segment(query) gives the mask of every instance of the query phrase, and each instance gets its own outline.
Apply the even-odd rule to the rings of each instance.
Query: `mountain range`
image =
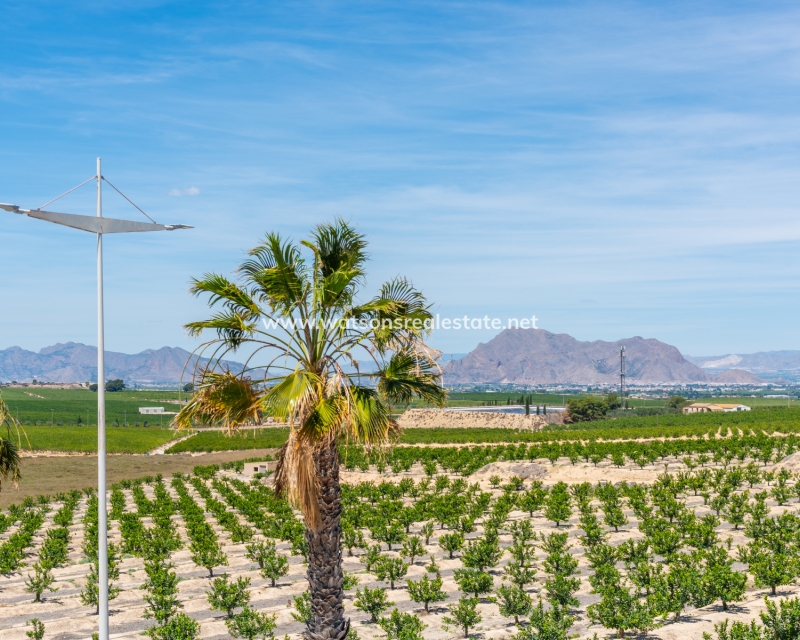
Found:
[[[687,355],[686,360],[698,366],[708,373],[716,373],[729,371],[732,369],[745,370],[765,379],[783,378],[789,380],[800,380],[800,351],[792,350],[782,350],[769,352],[759,352],[751,354],[728,354],[721,356],[705,356],[695,357]]]
[[[611,384],[619,382],[620,366],[620,348],[624,345],[626,352],[626,380],[632,384],[687,383],[757,384],[764,381],[753,373],[732,367],[715,375],[711,375],[684,357],[677,348],[655,339],[636,337],[611,342],[601,341],[582,342],[567,334],[557,334],[541,329],[506,329],[487,343],[482,343],[465,357],[451,363],[444,368],[446,384],[485,383],[547,384]]]
[[[33,380],[48,382],[76,382],[97,381],[97,347],[70,342],[65,344],[58,344],[41,349],[38,353],[16,347],[0,350],[0,382],[29,382]],[[122,379],[129,384],[160,385],[172,385],[181,381],[182,373],[184,382],[190,380],[197,358],[184,349],[167,347],[154,350],[148,350],[132,355],[106,351],[106,379]],[[243,365],[233,362],[227,362],[232,371],[241,371]],[[207,359],[200,359],[202,365]]]
[[[707,383],[716,384],[760,384],[766,379],[800,379],[800,351],[782,351],[700,357],[683,356],[677,348],[655,339],[636,337],[615,341],[580,341],[567,334],[557,334],[541,329],[507,329],[485,344],[481,343],[470,354],[449,354],[444,359],[445,383],[452,384],[511,383],[522,384],[613,384],[619,382],[620,346],[626,346],[626,379],[633,384]],[[45,382],[78,382],[95,381],[97,376],[97,348],[72,342],[43,348],[38,353],[17,347],[0,350],[0,382],[29,382],[34,379]],[[131,355],[106,351],[106,379],[120,378],[133,385],[173,385],[188,378],[198,359],[182,348],[164,347]],[[235,362],[226,362],[232,371],[241,371],[242,365]]]

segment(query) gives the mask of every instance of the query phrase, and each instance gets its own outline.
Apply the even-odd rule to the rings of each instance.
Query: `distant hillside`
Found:
[[[769,352],[759,352],[751,354],[729,354],[722,356],[705,356],[695,357],[686,355],[686,359],[711,374],[737,369],[747,371],[765,379],[785,378],[789,380],[795,380],[800,379],[800,351],[792,350],[782,350]]]
[[[97,347],[71,343],[59,344],[41,349],[38,353],[13,347],[0,351],[0,382],[28,382],[34,379],[47,382],[74,382],[97,381]],[[148,350],[132,355],[106,351],[106,379],[121,378],[128,383],[161,385],[178,383],[187,361],[192,360],[183,379],[189,378],[196,362],[189,352],[180,348],[163,347],[157,350]],[[242,365],[231,361],[229,365],[233,371],[241,371]]]
[[[542,329],[506,329],[486,344],[481,344],[468,355],[445,368],[445,379],[448,384],[471,383],[564,384],[612,384],[619,381],[620,359],[620,346],[626,347],[626,372],[629,383],[643,384],[703,382],[737,383],[736,376],[749,378],[742,383],[756,384],[761,380],[744,372],[721,378],[712,376],[685,359],[677,348],[654,339],[635,337],[614,342],[597,341],[582,342],[566,334],[555,334]]]
[[[766,381],[749,371],[738,369],[731,369],[720,373],[710,376],[710,380],[715,383],[738,384],[760,384]]]

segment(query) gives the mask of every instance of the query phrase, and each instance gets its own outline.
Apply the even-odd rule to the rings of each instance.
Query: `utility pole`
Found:
[[[625,369],[625,347],[623,344],[620,349],[620,398],[621,406],[624,410],[625,406],[625,376],[626,378]]]

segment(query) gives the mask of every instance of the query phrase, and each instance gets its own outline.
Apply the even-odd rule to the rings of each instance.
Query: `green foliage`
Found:
[[[217,431],[203,431],[182,442],[177,443],[168,449],[166,453],[194,453],[233,450],[243,450],[269,448],[277,448],[283,445],[288,438],[289,428],[276,427],[267,429],[244,430],[232,435]]]
[[[241,611],[226,621],[226,625],[230,634],[233,638],[244,638],[247,640],[254,640],[259,639],[263,640],[274,638],[274,630],[276,626],[276,614],[268,614],[259,612],[252,609],[249,605],[245,605]]]
[[[800,635],[800,601],[796,598],[788,599],[781,599],[777,605],[765,597],[766,610],[759,613],[762,625],[752,620],[749,625],[736,621],[731,625],[728,619],[715,625],[716,640],[796,640]],[[711,640],[711,634],[703,633],[704,640]]]
[[[553,486],[546,501],[545,516],[556,524],[557,528],[563,522],[568,521],[572,514],[570,497],[565,483],[560,482]]]
[[[667,400],[666,405],[667,407],[677,409],[681,409],[688,404],[688,400],[683,397],[679,395],[673,395]]]
[[[211,588],[207,593],[207,599],[212,609],[225,612],[228,618],[232,618],[234,613],[235,609],[246,606],[249,602],[250,596],[248,589],[251,579],[242,577],[234,581],[229,581],[229,576],[225,574],[213,580]]]
[[[89,575],[85,586],[80,595],[81,602],[86,606],[94,606],[96,614],[99,610],[99,570],[97,557],[95,556],[91,563]],[[119,579],[119,552],[117,546],[109,542],[108,545],[107,561],[108,577],[108,602],[113,600],[119,595],[120,589],[113,585],[113,581]]]
[[[457,604],[451,605],[449,609],[451,615],[442,617],[443,626],[448,629],[453,627],[463,629],[464,638],[469,637],[469,630],[477,626],[482,620],[482,616],[477,611],[478,598],[474,598],[462,597]]]
[[[26,621],[26,626],[31,626],[32,628],[30,631],[26,631],[26,636],[32,640],[43,640],[45,631],[45,627],[43,623],[37,618],[33,618]]]
[[[423,604],[426,612],[429,612],[429,605],[434,602],[443,601],[447,599],[447,594],[442,589],[442,578],[439,576],[432,580],[425,574],[419,581],[408,580],[407,585],[410,597],[412,601]]]
[[[453,560],[453,553],[462,549],[464,544],[464,537],[462,533],[457,531],[440,535],[438,539],[438,543],[440,547],[443,550],[449,553],[449,558]]]
[[[416,558],[424,555],[425,550],[419,537],[417,536],[409,536],[404,542],[400,554],[402,557],[407,558],[410,564],[413,565]]]
[[[353,557],[353,548],[360,549],[364,549],[367,545],[363,533],[359,530],[345,524],[342,529],[342,546],[348,550],[348,556]]]
[[[288,574],[289,568],[288,559],[278,553],[274,542],[264,540],[246,545],[246,556],[251,560],[258,563],[261,575],[265,579],[270,579],[272,588],[276,586],[276,581],[282,577]]]
[[[573,595],[579,587],[580,583],[579,579],[573,577],[577,572],[578,561],[569,552],[569,547],[567,543],[568,533],[552,533],[547,536],[542,536],[542,549],[547,554],[543,563],[544,570],[550,575],[545,582],[545,590],[551,603],[563,608],[571,606],[577,606],[578,602]]]
[[[601,601],[588,607],[587,614],[592,623],[599,624],[609,629],[616,630],[619,638],[622,638],[627,630],[634,629],[643,634],[655,627],[654,614],[647,602],[643,602],[626,586],[619,584],[605,589],[601,594]]]
[[[468,543],[464,548],[462,552],[462,562],[465,567],[477,569],[483,571],[489,568],[494,568],[498,563],[502,555],[502,551],[496,539],[489,539],[487,535],[486,537],[473,540]]]
[[[604,418],[609,411],[609,407],[605,401],[590,396],[585,398],[575,399],[569,399],[567,403],[567,415],[572,423],[581,422],[587,422]],[[615,401],[619,407],[618,400]],[[613,394],[615,399],[617,394]]]
[[[48,564],[42,564],[42,562],[38,562],[33,565],[34,573],[32,576],[30,573],[25,581],[26,590],[30,593],[34,594],[34,602],[41,602],[41,596],[44,591],[49,591],[54,592],[59,590],[51,586],[55,583],[55,579],[52,574],[52,565]]]
[[[406,575],[409,565],[403,562],[401,558],[382,556],[375,563],[372,569],[378,579],[382,581],[388,581],[392,590],[395,588],[395,582]]]
[[[523,589],[528,585],[534,582],[536,573],[536,569],[525,563],[515,560],[511,560],[504,566],[504,575],[515,585]]]
[[[493,586],[493,579],[491,575],[479,569],[473,568],[464,568],[462,569],[456,569],[454,573],[454,578],[460,590],[466,594],[472,594],[476,600],[483,594],[492,592]]]
[[[178,593],[178,578],[173,565],[167,561],[165,556],[156,556],[145,560],[145,570],[147,577],[141,588],[147,591],[143,598],[148,605],[145,609],[144,614],[145,619],[154,619],[159,626],[166,625],[173,616],[177,613],[179,608]]]
[[[357,586],[360,582],[359,576],[355,574],[343,570],[343,588],[346,592]]]
[[[390,602],[385,589],[381,588],[372,588],[365,586],[363,590],[359,589],[356,592],[356,598],[353,605],[358,609],[370,615],[370,622],[377,623],[380,615],[394,603]]]
[[[723,610],[727,610],[728,604],[743,599],[746,587],[747,579],[746,574],[735,571],[732,567],[733,561],[722,547],[714,547],[706,555],[706,568],[702,578],[703,591],[710,602],[721,600]]]
[[[299,622],[307,623],[311,620],[313,613],[312,613],[310,592],[307,590],[300,594],[292,596],[293,604],[295,611],[291,612],[292,618]]]
[[[677,622],[680,618],[681,612],[690,604],[702,607],[705,603],[703,593],[699,557],[695,555],[678,554],[671,558],[667,571],[657,574],[651,586],[653,593],[652,599],[655,609],[661,614],[666,615],[672,612]],[[650,566],[645,562],[645,566]]]
[[[527,616],[532,606],[532,599],[523,589],[517,586],[512,586],[502,585],[496,591],[496,596],[489,599],[497,604],[501,615],[505,617],[514,617],[515,624],[519,624],[519,616]]]
[[[114,393],[124,391],[126,387],[125,382],[121,379],[114,379],[106,382],[105,387],[106,392]]]
[[[195,621],[184,613],[178,613],[172,617],[162,626],[154,626],[147,629],[145,633],[154,640],[198,640],[200,632],[200,624]]]
[[[757,543],[752,543],[749,548],[741,550],[741,560],[749,564],[749,572],[754,575],[756,587],[770,587],[772,595],[776,595],[777,587],[783,585],[791,584],[800,572],[796,555],[797,549],[781,548],[777,549],[769,548]]]
[[[567,640],[573,636],[569,636],[569,630],[575,621],[574,617],[570,616],[562,609],[555,607],[545,610],[541,598],[536,606],[531,609],[529,615],[529,624],[517,634],[513,636],[514,640]]]
[[[213,577],[213,571],[215,567],[228,566],[227,558],[217,540],[208,538],[202,538],[198,540],[192,540],[190,544],[191,558],[194,563],[205,568],[209,571],[209,577]]]
[[[424,640],[421,633],[425,626],[420,619],[412,614],[402,613],[395,608],[388,617],[381,618],[378,623],[386,634],[386,640]]]

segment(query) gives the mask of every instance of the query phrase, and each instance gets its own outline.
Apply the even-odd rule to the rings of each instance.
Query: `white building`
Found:
[[[139,407],[139,413],[144,415],[165,414],[164,407]]]
[[[727,404],[705,403],[694,403],[683,408],[683,414],[717,412],[729,412],[750,411],[751,407],[740,404]]]

